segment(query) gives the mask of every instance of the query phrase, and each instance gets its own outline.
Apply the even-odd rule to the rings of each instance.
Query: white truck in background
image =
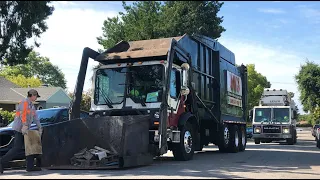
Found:
[[[259,106],[255,106],[250,112],[249,116],[252,121],[253,127],[253,138],[256,144],[265,143],[269,143],[273,141],[286,140],[287,143],[291,145],[295,144],[297,141],[296,123],[297,113],[297,108],[295,102],[291,98],[287,90],[274,90],[265,89],[259,102]]]

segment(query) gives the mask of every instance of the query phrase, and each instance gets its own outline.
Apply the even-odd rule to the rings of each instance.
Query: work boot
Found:
[[[34,167],[30,169],[26,169],[27,172],[35,171],[39,171],[43,170],[39,167]]]

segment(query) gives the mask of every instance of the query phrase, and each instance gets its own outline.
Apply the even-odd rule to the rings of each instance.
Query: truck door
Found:
[[[177,63],[177,62],[181,61],[184,62],[188,62],[190,65],[190,59],[188,53],[179,45],[175,39],[172,39],[169,51],[168,52],[167,60],[168,66],[166,73],[166,77],[162,102],[160,110],[160,117],[159,136],[160,136],[159,140],[159,144],[160,154],[164,154],[166,153],[168,149],[167,142],[167,134],[168,116],[172,109],[171,107],[175,108],[177,106],[178,100],[180,98],[171,97],[171,95],[175,95],[175,96],[179,97],[180,92],[178,92],[176,88],[180,89],[181,84],[180,83],[176,83],[175,79],[180,79],[179,77],[177,78],[177,73],[181,78],[180,73],[180,72],[177,68],[173,68],[173,62]],[[172,88],[172,91],[169,89]]]

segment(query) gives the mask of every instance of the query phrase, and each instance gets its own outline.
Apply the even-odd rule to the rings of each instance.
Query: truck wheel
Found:
[[[231,125],[230,130],[230,146],[228,148],[229,152],[233,153],[237,153],[239,150],[239,145],[241,141],[239,136],[240,132],[239,134],[239,129],[237,125]]]
[[[297,132],[295,130],[294,139],[294,144],[298,143],[297,142]]]
[[[293,145],[294,143],[294,138],[292,137],[293,138],[286,139],[287,144],[289,145]]]
[[[320,149],[320,142],[317,138],[316,142],[316,146]]]
[[[195,148],[194,146],[193,137],[196,137],[194,136],[193,125],[188,122],[187,122],[184,127],[181,128],[180,133],[180,143],[176,144],[173,150],[174,159],[180,161],[184,161],[191,160],[193,157]]]
[[[239,151],[244,151],[246,147],[247,139],[246,133],[245,126],[240,126],[239,136],[240,138]]]
[[[271,143],[273,141],[271,140],[267,140],[266,143]]]
[[[222,152],[227,152],[228,146],[229,148],[230,140],[230,130],[228,125],[226,124],[224,124],[222,128],[220,139],[220,143],[218,145],[219,151]]]
[[[255,144],[260,144],[260,140],[258,139],[254,139]]]

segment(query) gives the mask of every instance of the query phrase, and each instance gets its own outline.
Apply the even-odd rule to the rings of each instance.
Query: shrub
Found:
[[[7,122],[7,124],[11,123],[14,119],[15,115],[15,114],[16,113],[3,110],[0,110],[0,115],[2,116],[3,120]]]

